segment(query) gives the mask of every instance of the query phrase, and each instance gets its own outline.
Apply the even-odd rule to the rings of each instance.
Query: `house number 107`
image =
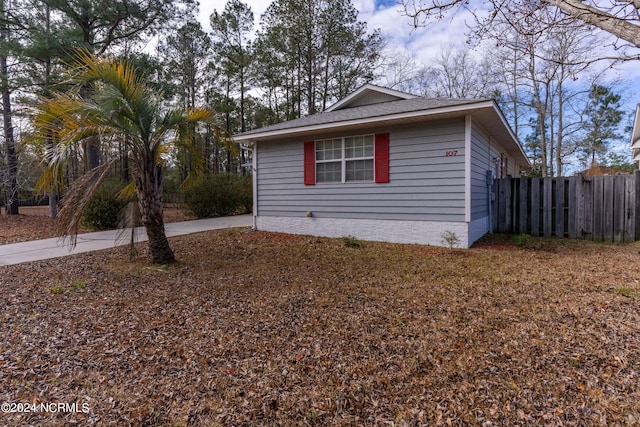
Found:
[[[446,152],[445,156],[448,157],[457,156],[458,152],[458,150],[453,150],[449,151],[446,151]]]

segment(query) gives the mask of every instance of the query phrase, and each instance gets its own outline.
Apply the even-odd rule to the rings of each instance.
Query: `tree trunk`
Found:
[[[57,218],[57,196],[55,191],[50,191],[49,194],[49,217],[52,218]]]
[[[175,256],[170,246],[165,233],[163,218],[162,187],[163,172],[161,166],[149,166],[147,170],[137,174],[136,179],[136,184],[139,204],[141,215],[141,221],[145,228],[148,236],[149,261],[154,264],[167,264],[176,261]]]
[[[6,207],[6,213],[9,215],[15,215],[19,214],[19,203],[17,177],[18,169],[18,161],[15,146],[15,140],[13,131],[11,105],[10,102],[10,92],[8,86],[5,86],[2,97],[3,99],[3,115],[5,142],[7,155],[8,183],[8,195]],[[3,56],[0,60],[0,66],[2,70],[2,75],[6,78],[6,57]]]
[[[49,218],[57,218],[57,194],[55,190],[51,190],[49,193]],[[52,62],[50,57],[47,57],[45,61],[45,91],[49,90],[51,83],[50,81],[51,77]],[[50,36],[50,19],[51,15],[50,10],[50,6],[46,4],[45,9],[45,17],[46,15],[45,25],[47,36]],[[47,137],[46,145],[48,149],[53,149],[55,144],[50,137]]]
[[[19,203],[17,177],[18,171],[18,162],[12,122],[12,115],[8,74],[7,53],[3,51],[0,57],[0,77],[2,80],[2,87],[3,117],[5,144],[7,156],[7,166],[8,196],[6,202],[6,211],[7,215],[17,215],[19,212]],[[0,25],[0,41],[3,45],[8,41],[9,33],[6,22]],[[5,7],[4,0],[0,0],[0,20],[4,20],[5,12]]]
[[[556,162],[556,166],[557,176],[562,176],[563,172],[563,163],[562,165],[563,155],[564,122],[563,118],[564,110],[564,95],[562,82],[559,82],[558,87],[558,130],[557,141],[556,156],[555,160]],[[562,71],[562,75],[564,75],[564,66],[561,65]]]
[[[145,228],[149,239],[148,243],[149,249],[149,261],[154,264],[168,264],[176,261],[175,256],[169,244],[165,233],[164,224],[146,223]]]

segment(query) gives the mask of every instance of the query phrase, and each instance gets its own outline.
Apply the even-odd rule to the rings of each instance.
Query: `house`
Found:
[[[640,104],[637,104],[632,131],[631,145],[632,151],[632,156],[633,162],[638,162],[638,167],[640,170]]]
[[[389,89],[367,84],[321,113],[235,135],[236,142],[249,146],[253,151],[254,189],[254,227],[259,230],[332,237],[351,236],[365,240],[423,244],[443,246],[445,235],[458,237],[460,247],[468,247],[490,230],[490,186],[494,177],[517,176],[531,164],[494,100],[444,99],[428,99]]]

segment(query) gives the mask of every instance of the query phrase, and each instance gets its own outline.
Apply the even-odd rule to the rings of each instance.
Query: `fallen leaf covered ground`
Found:
[[[640,425],[640,244],[606,245],[580,241],[531,239],[523,248],[505,237],[486,238],[469,251],[296,236],[260,232],[246,233],[238,229],[203,233],[170,239],[180,262],[159,267],[146,264],[143,244],[139,260],[129,261],[123,248],[0,268],[0,402],[77,403],[80,410],[33,413],[0,413],[0,425],[195,426],[406,426],[441,425],[516,426],[621,426]]]
[[[49,210],[48,206],[20,206],[19,211],[20,215],[12,215],[0,214],[0,245],[56,237],[61,235],[56,229],[56,220],[49,217]],[[164,209],[164,217],[165,223],[181,221],[185,221],[193,218],[174,205],[166,205]],[[79,232],[91,232],[90,228],[82,227]]]

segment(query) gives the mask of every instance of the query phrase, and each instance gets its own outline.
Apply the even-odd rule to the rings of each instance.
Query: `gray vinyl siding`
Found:
[[[491,139],[486,131],[474,120],[472,121],[471,138],[471,220],[477,220],[488,216],[488,204],[486,171],[495,171],[495,166],[494,159],[499,158],[504,151],[495,140]],[[507,173],[516,177],[519,172],[513,157],[507,156]]]
[[[434,122],[428,125],[370,129],[340,134],[316,135],[312,138],[276,141],[263,141],[258,144],[257,166],[258,216],[302,217],[310,210],[315,218],[339,218],[407,220],[442,221],[465,221],[464,136],[464,118]],[[389,132],[389,182],[379,184],[371,182],[337,183],[318,183],[309,187],[303,184],[303,141],[305,140]],[[457,149],[457,156],[445,158],[445,152]]]

